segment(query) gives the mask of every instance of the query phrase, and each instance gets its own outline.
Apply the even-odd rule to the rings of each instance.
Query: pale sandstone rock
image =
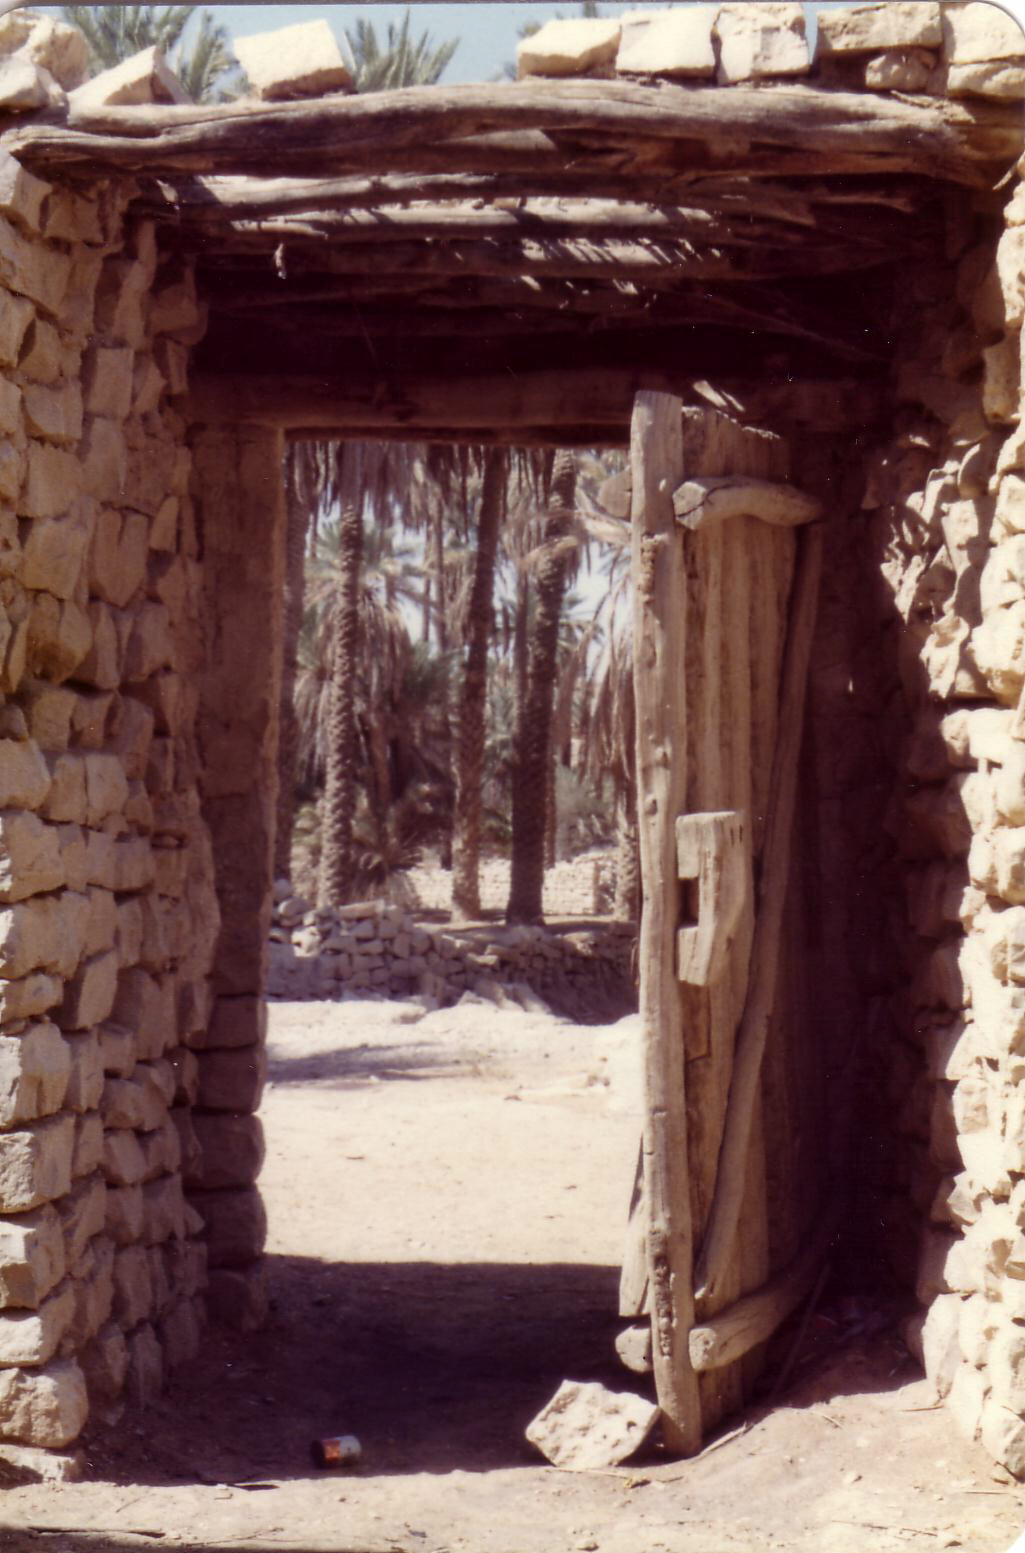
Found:
[[[1013,334],[984,350],[983,411],[989,421],[1001,424],[1011,424],[1017,422],[1019,411],[1021,360],[1020,336]]]
[[[140,1068],[129,1078],[107,1077],[100,1108],[105,1128],[126,1128],[148,1131],[160,1126],[166,1115],[168,1105],[154,1085],[146,1080]]]
[[[102,501],[116,502],[121,498],[126,478],[128,457],[124,439],[119,424],[108,417],[91,415],[86,417],[78,464],[81,487]]]
[[[87,894],[90,905],[87,934],[84,945],[85,953],[89,955],[116,948],[119,912],[118,904],[112,892],[108,889],[90,885]]]
[[[86,825],[98,827],[107,817],[121,812],[128,797],[128,786],[122,765],[116,755],[96,752],[90,752],[84,756],[87,806]]]
[[[117,1251],[114,1260],[114,1316],[126,1331],[150,1316],[153,1306],[153,1292],[149,1258],[144,1247],[137,1245],[122,1248]]]
[[[142,1181],[146,1173],[146,1160],[139,1140],[134,1132],[127,1130],[112,1130],[103,1133],[102,1163],[105,1180],[109,1186],[132,1186]]]
[[[8,294],[4,300],[4,307],[0,311],[0,365],[9,366],[17,364],[28,329],[35,316],[32,303],[24,298]]]
[[[753,78],[807,73],[810,68],[810,58],[806,38],[803,6],[791,0],[764,0],[754,3],[722,5],[714,28],[720,43],[720,79],[726,82],[737,82]]]
[[[71,824],[81,827],[85,822],[87,808],[85,760],[79,753],[64,750],[50,756],[48,762],[50,778],[49,790],[41,811],[45,818],[59,824]]]
[[[145,581],[149,546],[149,523],[144,514],[106,509],[100,513],[94,529],[90,558],[90,591],[118,608],[126,606]]]
[[[57,315],[66,296],[71,274],[71,262],[68,255],[29,239],[0,215],[0,282],[16,293],[29,298],[50,314]]]
[[[144,1226],[144,1207],[143,1188],[140,1182],[129,1185],[117,1186],[108,1185],[106,1192],[106,1211],[105,1232],[118,1247],[132,1245],[142,1240]]]
[[[22,409],[22,391],[12,381],[0,379],[0,431],[8,436],[19,431],[21,425]]]
[[[0,213],[9,217],[33,233],[40,233],[43,207],[52,192],[52,186],[34,175],[6,151],[0,154]]]
[[[87,615],[73,599],[59,600],[47,593],[34,594],[28,625],[26,649],[26,665],[30,673],[59,682],[68,678],[84,663],[92,644],[92,630]]]
[[[1001,1324],[989,1346],[987,1356],[987,1374],[994,1402],[1019,1414],[1025,1411],[1025,1328],[1012,1323]]]
[[[57,1205],[65,1240],[65,1257],[68,1268],[74,1272],[90,1241],[104,1230],[106,1214],[106,1186],[101,1176],[95,1174],[80,1181],[68,1196],[60,1200]]]
[[[43,751],[66,751],[71,735],[71,719],[76,700],[75,691],[40,681],[22,687],[20,702],[26,716],[29,734]]]
[[[346,42],[339,40],[325,20],[319,19],[258,34],[235,38],[233,46],[244,71],[257,96],[266,100],[312,97],[353,89],[354,62]]]
[[[31,589],[45,589],[58,599],[67,600],[76,592],[84,561],[93,509],[89,501],[81,499],[75,502],[69,516],[55,519],[40,519],[30,525],[24,544],[21,577],[24,586]]]
[[[261,1262],[248,1267],[235,1269],[218,1268],[211,1271],[208,1280],[207,1303],[212,1315],[219,1321],[233,1330],[248,1332],[259,1330],[266,1322],[269,1309],[265,1268]]]
[[[1025,1421],[994,1399],[988,1399],[984,1404],[981,1420],[981,1442],[988,1454],[1019,1479],[1025,1476]]]
[[[72,113],[110,106],[124,106],[155,103],[184,103],[190,100],[177,77],[167,64],[162,50],[154,45],[134,55],[115,66],[100,73],[70,93],[69,104]]]
[[[1004,101],[1020,100],[1025,97],[1025,62],[994,61],[950,66],[946,80],[947,96],[960,97],[982,96]]]
[[[166,366],[169,345],[184,340],[188,343],[197,343],[205,329],[205,306],[199,301],[193,271],[187,270],[179,279],[163,287],[151,297],[148,327],[155,336],[173,336],[173,341],[163,340],[155,348],[154,355],[169,390],[173,391]]]
[[[70,1282],[66,1280],[61,1286],[42,1302],[36,1310],[6,1311],[0,1321],[0,1368],[19,1365],[31,1366],[44,1364],[54,1355],[72,1320],[75,1308],[75,1296]]]
[[[108,1021],[100,1028],[99,1035],[101,1054],[105,1073],[120,1076],[128,1076],[133,1071],[136,1061],[133,1031]]]
[[[76,443],[81,436],[83,424],[83,407],[81,389],[78,383],[68,382],[55,387],[38,384],[26,384],[23,395],[25,427],[29,435],[56,444]]]
[[[657,1405],[634,1394],[613,1392],[599,1384],[564,1381],[548,1404],[527,1426],[526,1437],[548,1460],[558,1467],[579,1470],[597,1470],[617,1465],[630,1457],[648,1438],[658,1417]]]
[[[80,30],[47,14],[20,8],[0,17],[0,56],[20,55],[29,59],[49,72],[64,89],[70,90],[79,85],[89,73],[89,45]]]
[[[618,50],[621,31],[619,22],[595,18],[579,19],[556,19],[549,21],[534,34],[517,45],[517,71],[520,78],[531,76],[574,76],[613,62]]]
[[[999,1329],[1001,1320],[1001,1306],[980,1295],[974,1295],[960,1302],[958,1336],[961,1353],[967,1363],[981,1369],[986,1363],[989,1344]]]
[[[69,1342],[76,1353],[96,1335],[110,1317],[113,1305],[114,1289],[113,1279],[115,1247],[103,1234],[93,1238],[79,1264],[75,1281],[76,1309],[69,1335]]]
[[[947,1401],[947,1405],[956,1427],[963,1437],[970,1441],[977,1438],[981,1424],[983,1408],[988,1388],[983,1372],[963,1362],[957,1370]]]
[[[262,1126],[256,1115],[206,1115],[198,1112],[193,1118],[193,1127],[202,1152],[198,1170],[187,1179],[190,1186],[211,1189],[248,1186],[256,1180],[262,1166],[265,1154]]]
[[[70,1074],[70,1054],[58,1030],[51,1023],[41,1023],[16,1036],[0,1036],[0,1127],[11,1127],[23,1122],[36,1120],[60,1110],[64,1102]]]
[[[972,647],[977,665],[995,694],[1009,700],[1016,700],[1025,676],[1025,603],[1018,603],[999,610],[985,618],[972,634]]]
[[[942,19],[944,51],[951,66],[1025,57],[1025,36],[1019,23],[999,5],[983,0],[974,0],[967,4],[944,5]]]
[[[98,1112],[89,1112],[77,1117],[75,1124],[75,1138],[72,1165],[72,1178],[76,1180],[91,1174],[100,1168],[103,1160],[104,1137],[101,1119]]]
[[[904,49],[890,51],[875,56],[865,61],[864,84],[868,90],[886,90],[918,93],[926,90],[931,75],[935,66],[935,55],[924,49]]]
[[[124,1335],[119,1326],[112,1321],[104,1324],[90,1343],[78,1357],[84,1374],[90,1399],[94,1402],[109,1403],[115,1401],[122,1391],[127,1367],[127,1348]]]
[[[127,1349],[128,1361],[125,1384],[126,1393],[135,1406],[143,1406],[157,1399],[163,1387],[163,1357],[161,1347],[151,1324],[146,1321],[127,1337]]]
[[[36,1308],[64,1275],[66,1263],[64,1238],[58,1213],[49,1203],[41,1207],[13,1218],[0,1219],[0,1305]]]
[[[196,1357],[202,1343],[202,1303],[194,1299],[185,1299],[177,1302],[158,1324],[157,1331],[165,1364],[172,1370]]]
[[[40,1370],[24,1370],[17,1368],[0,1371],[0,1436],[41,1446],[65,1447],[80,1433],[89,1412],[84,1377],[76,1362],[70,1359],[59,1359]]]
[[[6,1212],[14,1212],[37,1207],[44,1202],[63,1196],[70,1189],[74,1122],[72,1117],[64,1115],[42,1121],[24,1129],[0,1134],[0,1207]]]
[[[27,58],[18,56],[0,60],[0,109],[8,113],[25,112],[41,108],[62,106],[64,99],[64,94],[47,71]]]
[[[625,73],[695,76],[714,76],[716,68],[712,31],[718,9],[716,5],[694,4],[660,13],[655,11],[640,25],[628,26],[628,17],[621,18],[622,34],[616,59],[616,70]]]
[[[44,1012],[60,1001],[62,993],[62,983],[56,976],[35,972],[19,981],[8,982],[0,981],[0,1024],[9,1025],[18,1021]]]
[[[72,454],[42,442],[33,441],[28,444],[28,459],[26,484],[19,500],[19,514],[24,517],[41,518],[57,517],[67,512],[76,500],[81,489],[78,461]]]
[[[199,1078],[199,1105],[212,1110],[251,1112],[258,1108],[266,1075],[266,1053],[263,1048],[251,1047],[238,1050],[203,1050],[198,1055]]]
[[[879,3],[821,11],[818,17],[817,55],[874,52],[885,49],[901,49],[938,46],[943,40],[940,5],[932,0],[883,0]]]
[[[109,1016],[113,1008],[116,996],[119,968],[118,957],[114,951],[89,957],[66,985],[64,999],[55,1017],[62,1028],[72,1030],[86,1029],[101,1023]]]
[[[921,1333],[923,1360],[923,1368],[939,1399],[948,1395],[961,1359],[958,1335],[962,1304],[961,1298],[954,1293],[935,1298],[927,1311]]]
[[[82,382],[85,399],[85,408],[92,414],[117,420],[126,419],[132,407],[134,351],[127,347],[94,346],[84,354],[82,368]]]
[[[266,1214],[260,1195],[254,1187],[244,1189],[208,1191],[190,1194],[189,1202],[198,1209],[203,1219],[208,1251],[208,1263],[211,1268],[243,1266],[262,1255],[266,1234]]]
[[[998,491],[994,515],[994,538],[999,538],[1007,534],[1025,533],[1025,479],[1015,474],[1008,474],[1001,480]]]
[[[31,740],[21,742],[7,739],[0,739],[0,809],[37,809],[47,796],[51,781],[48,767],[37,745]]]
[[[1008,330],[1021,326],[1025,317],[1025,227],[1013,226],[1004,231],[997,244],[996,261],[996,274],[1003,303],[1004,324]]]
[[[182,1240],[185,1235],[185,1202],[183,1194],[182,1177],[175,1172],[146,1182],[142,1188],[144,1200],[144,1239],[149,1246],[158,1245],[173,1239]]]

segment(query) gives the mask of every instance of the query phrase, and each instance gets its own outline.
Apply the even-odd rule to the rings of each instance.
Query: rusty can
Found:
[[[337,1468],[352,1465],[360,1459],[362,1449],[359,1439],[353,1435],[344,1435],[314,1440],[311,1445],[311,1452],[315,1465],[324,1468]]]

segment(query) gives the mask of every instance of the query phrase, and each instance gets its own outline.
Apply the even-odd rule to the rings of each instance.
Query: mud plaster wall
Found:
[[[51,189],[7,159],[0,161],[0,989],[0,1455],[23,1459],[35,1447],[64,1448],[79,1434],[88,1414],[154,1395],[168,1369],[196,1352],[207,1289],[214,1307],[244,1323],[259,1318],[263,1215],[253,1184],[263,1152],[255,1111],[261,1082],[262,998],[270,881],[269,850],[281,565],[272,538],[281,512],[278,434],[189,426],[185,416],[188,350],[205,326],[188,270],[159,259],[152,227],[125,219],[123,198],[108,187],[77,195]]]

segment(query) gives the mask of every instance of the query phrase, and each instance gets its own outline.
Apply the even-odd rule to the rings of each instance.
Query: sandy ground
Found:
[[[655,1447],[643,1460],[608,1473],[564,1473],[546,1465],[523,1440],[523,1427],[566,1376],[634,1390],[644,1384],[617,1367],[612,1349],[617,1269],[638,1121],[603,1082],[605,1031],[478,1005],[430,1014],[400,1003],[277,1004],[272,1007],[272,1078],[264,1109],[269,1154],[262,1182],[270,1213],[271,1322],[256,1338],[211,1332],[201,1357],[153,1408],[91,1432],[86,1482],[8,1488],[0,1502],[2,1553],[123,1553],[136,1548],[283,1549],[293,1553],[554,1553],[579,1548],[611,1553],[753,1553],[768,1549],[835,1553],[959,1547],[974,1553],[1004,1553],[1025,1525],[1025,1493],[956,1436],[879,1310],[827,1293],[811,1323],[788,1389],[691,1463],[666,1461]],[[352,1432],[363,1442],[360,1466],[343,1474],[315,1470],[308,1449],[314,1436]]]

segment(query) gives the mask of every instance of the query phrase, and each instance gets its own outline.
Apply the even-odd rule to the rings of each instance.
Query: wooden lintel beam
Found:
[[[984,182],[995,166],[1011,164],[1022,152],[1023,132],[1017,107],[819,90],[811,85],[721,88],[574,80],[414,88],[280,104],[248,103],[188,107],[72,109],[68,124],[38,123],[23,125],[7,136],[12,151],[36,168],[88,163],[96,167],[154,172],[164,168],[234,169],[308,166],[314,158],[349,166],[361,150],[372,156],[480,134],[522,131],[592,136],[630,148],[640,139],[697,142],[725,158],[742,159],[751,146],[801,148],[812,145],[819,156],[845,156],[871,172],[891,159],[913,171],[970,184]]]

